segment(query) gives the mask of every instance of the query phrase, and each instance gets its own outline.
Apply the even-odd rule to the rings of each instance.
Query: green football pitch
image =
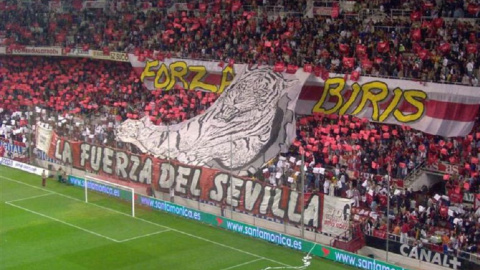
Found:
[[[89,194],[89,203],[84,203],[84,191],[80,188],[59,183],[53,179],[48,179],[46,187],[41,187],[41,177],[9,168],[0,165],[0,269],[239,269],[326,269],[339,270],[352,268],[315,257],[308,268],[303,268],[302,259],[305,254],[259,240],[168,214],[139,207],[136,208],[136,217],[131,217],[131,205],[122,201],[91,192]]]

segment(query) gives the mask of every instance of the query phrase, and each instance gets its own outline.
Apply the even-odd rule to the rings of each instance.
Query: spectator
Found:
[[[60,166],[57,171],[57,178],[59,183],[63,182],[62,178],[63,176],[62,169]]]
[[[393,232],[392,233],[393,235],[400,236],[401,230],[401,228],[399,224],[397,223],[394,228]]]
[[[408,223],[404,222],[402,225],[401,229],[400,238],[400,242],[404,244],[408,244],[408,233],[410,229]]]
[[[299,66],[308,63],[324,67],[331,72],[352,73],[353,67],[341,64],[343,57],[354,57],[356,64],[367,58],[375,63],[372,67],[357,69],[363,75],[405,77],[420,80],[431,80],[459,84],[466,72],[464,68],[452,70],[432,64],[438,56],[444,55],[450,66],[465,66],[466,46],[462,45],[474,38],[479,26],[473,21],[447,20],[443,17],[478,17],[478,12],[466,12],[462,5],[441,4],[430,8],[415,11],[420,16],[428,16],[435,19],[422,18],[422,25],[410,17],[367,20],[361,21],[355,16],[344,16],[343,11],[335,20],[318,16],[311,18],[304,16],[304,1],[288,1],[283,5],[276,5],[276,9],[293,12],[282,18],[270,14],[268,9],[259,14],[247,10],[248,2],[244,1],[237,11],[232,13],[232,3],[214,3],[201,10],[198,4],[191,5],[189,10],[167,13],[167,8],[146,10],[130,3],[124,8],[89,10],[82,11],[77,7],[64,14],[58,14],[41,6],[31,5],[18,5],[1,11],[3,15],[0,30],[6,32],[6,45],[11,46],[59,46],[67,48],[83,48],[124,52],[143,51],[157,51],[174,56],[189,58],[208,58],[218,60],[234,59],[238,63],[264,63],[273,64],[278,61]],[[368,4],[382,12],[388,13],[392,6],[380,4]],[[420,43],[417,38],[411,39],[412,31],[416,29],[420,30]],[[470,54],[478,59],[478,52],[470,45]],[[434,46],[439,40],[454,47]],[[367,47],[359,54],[356,49],[358,43]],[[368,5],[357,4],[358,13]],[[28,18],[21,23],[17,22],[17,17]],[[334,41],[344,44],[341,51]],[[233,37],[228,36],[229,31],[235,33]],[[383,40],[379,51],[377,46]],[[458,74],[449,74],[462,71]]]

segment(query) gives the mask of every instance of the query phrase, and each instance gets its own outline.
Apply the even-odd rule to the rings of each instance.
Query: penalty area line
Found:
[[[244,250],[240,249],[218,242],[202,237],[189,233],[182,231],[163,225],[141,218],[137,217],[132,217],[131,215],[112,209],[100,205],[94,204],[90,204],[97,207],[110,211],[124,215],[141,221],[179,233],[184,235],[217,245],[226,248],[245,254],[261,259],[275,263],[283,266],[292,267],[292,266],[281,262],[252,253]],[[14,182],[38,189],[43,190],[42,188],[32,185],[13,179],[0,175],[0,178],[4,179],[8,181]],[[83,202],[85,201],[66,195],[53,191],[49,191],[54,194],[77,201]],[[165,212],[160,211],[164,214]]]
[[[60,223],[77,229],[91,234],[96,236],[101,237],[106,239],[117,243],[120,242],[120,241],[101,234],[97,233],[81,227],[75,225],[58,219],[41,213],[37,212],[33,210],[22,207],[14,204],[10,202],[4,202],[7,204],[13,207],[15,207],[30,213],[41,216],[48,219],[55,221]]]
[[[38,195],[24,198],[13,200],[5,202],[6,203],[10,203],[23,201],[33,199],[42,197],[47,196],[55,194],[53,193],[48,191],[48,193]]]
[[[152,233],[147,234],[134,237],[122,240],[117,241],[120,243],[121,243],[134,240],[141,238],[148,237],[154,235],[160,234],[162,233],[171,231],[170,229],[166,229],[166,230],[159,231]]]
[[[222,269],[223,270],[228,270],[236,268],[249,264],[262,260],[264,259],[261,258],[259,258],[257,259],[243,263],[236,265],[226,268]]]

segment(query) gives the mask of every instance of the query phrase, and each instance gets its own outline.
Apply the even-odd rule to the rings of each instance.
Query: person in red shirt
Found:
[[[0,157],[3,157],[5,153],[5,148],[2,146],[0,146]]]

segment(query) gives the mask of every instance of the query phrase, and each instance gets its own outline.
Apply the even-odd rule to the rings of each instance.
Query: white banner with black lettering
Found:
[[[22,46],[18,48],[12,48],[8,47],[6,48],[6,52],[7,54],[18,55],[30,55],[51,56],[61,56],[62,54],[62,48],[60,47],[38,47],[26,46]]]
[[[37,148],[44,152],[48,152],[49,150],[53,132],[52,129],[49,129],[44,127],[40,124],[39,124],[35,127],[37,128],[36,145]]]
[[[90,55],[90,50],[84,50],[81,48],[73,48],[68,51],[68,53],[64,48],[64,53],[66,56],[79,57],[89,57]]]
[[[105,60],[121,62],[129,62],[129,58],[127,54],[126,53],[118,52],[107,52],[96,50],[89,50],[89,54],[91,58]]]
[[[2,157],[0,157],[0,165],[2,165],[21,170],[23,171],[41,176],[44,170],[46,175],[50,175],[50,173],[48,170],[17,161]]]
[[[331,234],[334,236],[338,235],[344,232],[349,229],[349,226],[352,200],[337,197],[329,196],[324,196],[324,203],[322,219],[322,232],[325,233]]]

